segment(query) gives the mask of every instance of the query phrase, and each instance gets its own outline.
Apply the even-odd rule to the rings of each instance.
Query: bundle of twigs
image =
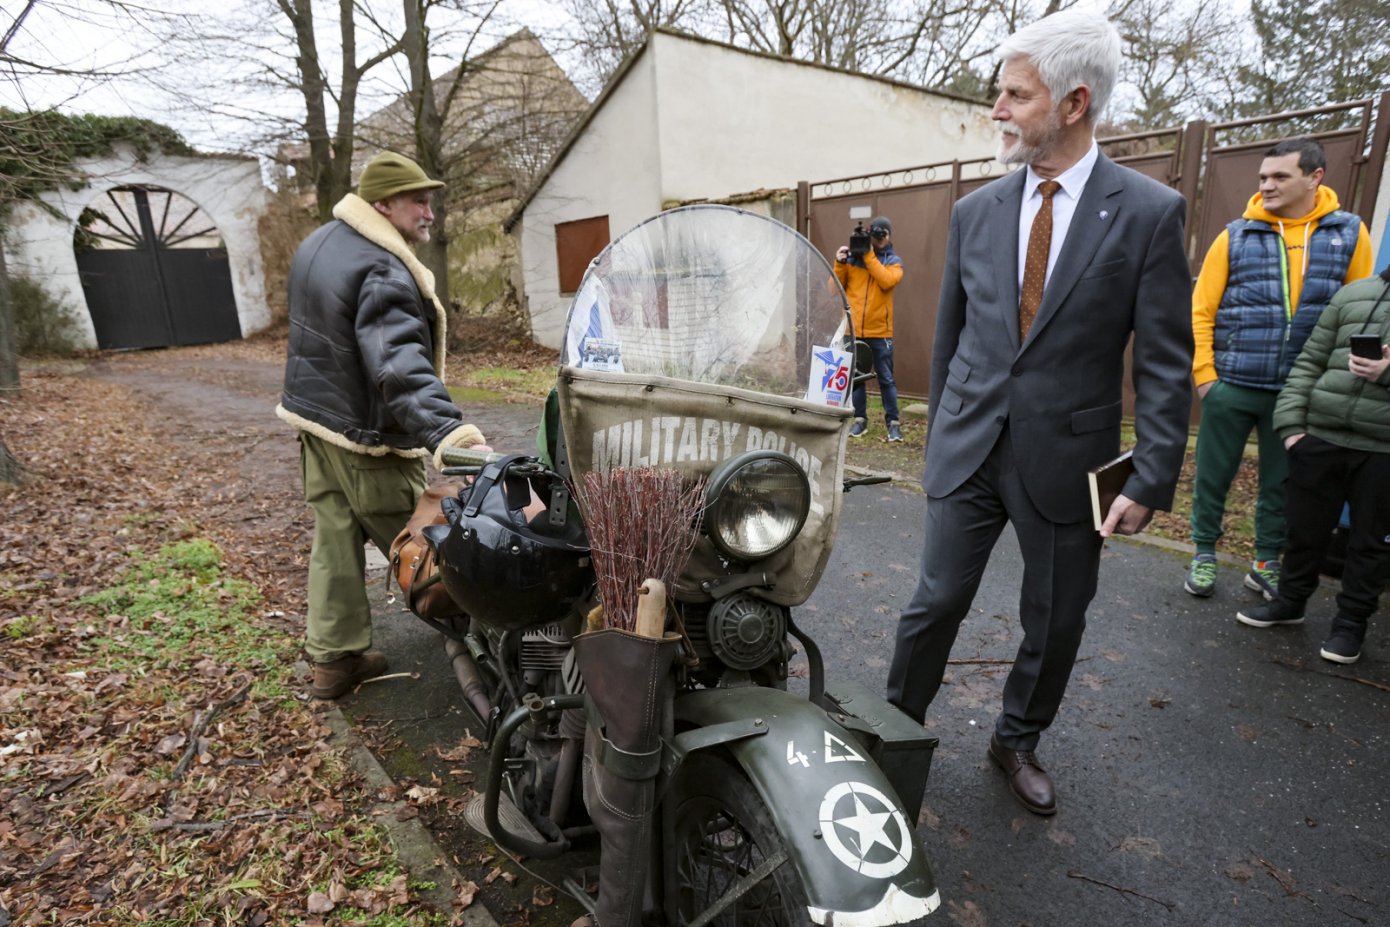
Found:
[[[668,587],[680,575],[698,537],[704,490],[703,478],[689,484],[673,469],[621,468],[587,473],[576,493],[583,514],[597,580],[602,613],[602,626],[630,631],[635,629],[639,590],[646,579],[658,579]]]

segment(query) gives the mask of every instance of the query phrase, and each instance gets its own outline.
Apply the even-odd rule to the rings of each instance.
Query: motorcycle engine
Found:
[[[785,661],[788,657],[786,641],[787,621],[785,608],[743,592],[738,592],[712,602],[704,619],[686,610],[686,630],[703,662],[710,657],[729,669],[748,672],[776,661]]]

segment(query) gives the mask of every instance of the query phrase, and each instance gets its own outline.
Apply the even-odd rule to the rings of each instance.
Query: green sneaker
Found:
[[[1217,574],[1217,560],[1215,554],[1199,553],[1192,559],[1184,585],[1185,590],[1190,594],[1201,597],[1208,597],[1214,594]]]
[[[1251,569],[1244,578],[1244,585],[1248,588],[1261,594],[1266,601],[1272,601],[1277,594],[1281,573],[1281,561],[1272,559],[1261,561],[1253,561]]]

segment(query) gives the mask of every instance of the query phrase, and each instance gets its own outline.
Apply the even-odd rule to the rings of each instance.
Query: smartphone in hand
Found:
[[[1377,334],[1352,334],[1350,344],[1351,353],[1356,356],[1367,359],[1378,360],[1382,358],[1382,348],[1380,338]]]

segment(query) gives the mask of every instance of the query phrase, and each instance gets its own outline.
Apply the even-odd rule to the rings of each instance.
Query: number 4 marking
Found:
[[[808,759],[805,754],[795,750],[794,742],[790,741],[787,744],[787,760],[788,764],[794,766],[799,762],[803,767],[808,768],[810,764]]]

